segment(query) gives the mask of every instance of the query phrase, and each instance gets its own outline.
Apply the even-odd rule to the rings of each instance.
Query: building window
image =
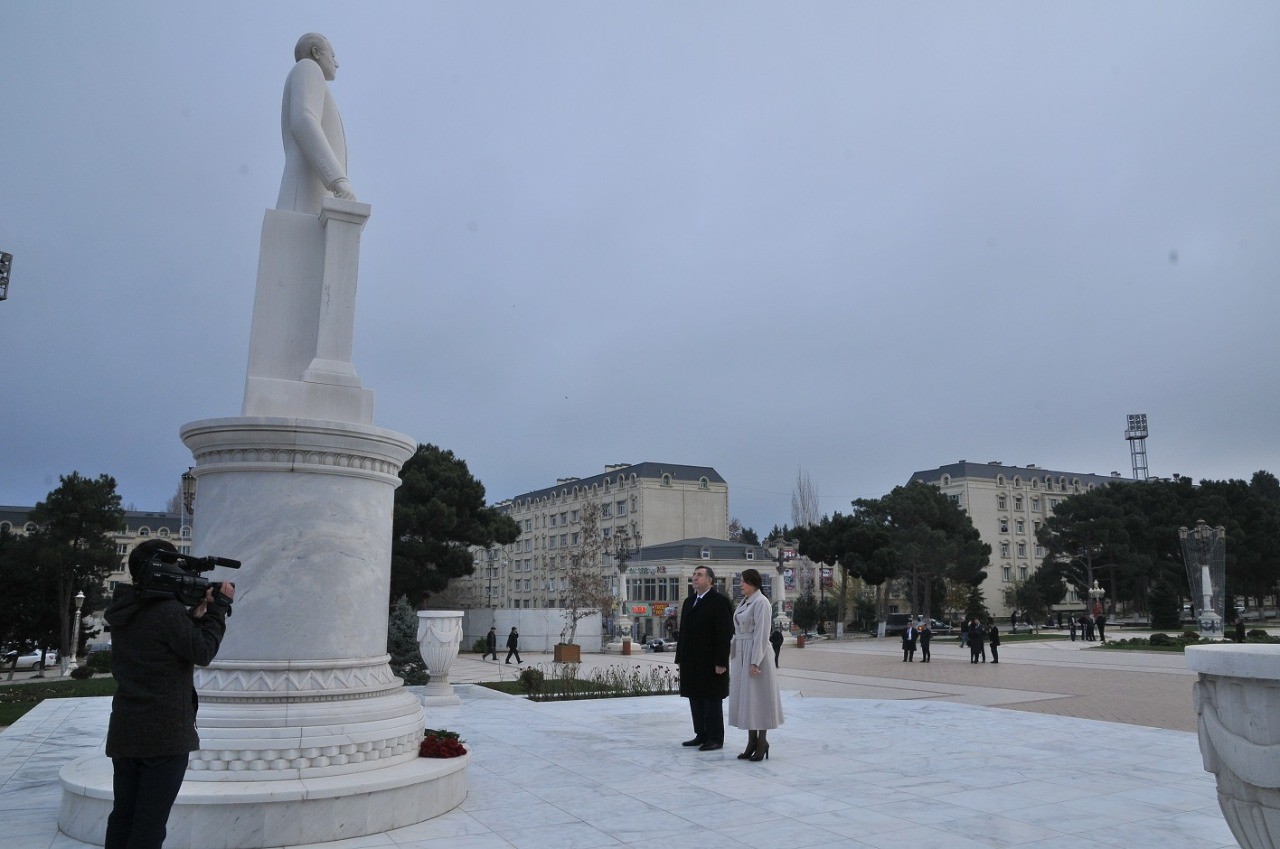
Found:
[[[578,532],[574,532],[572,535],[572,545],[576,546],[580,544],[581,534]]]
[[[616,502],[616,516],[621,517],[626,516],[628,512],[628,503],[625,499]]]
[[[699,488],[704,490],[709,488],[709,480],[705,477],[701,477],[699,480]]]
[[[1008,566],[1003,566],[1002,573],[1003,581],[1008,582],[1012,581],[1012,567]]]
[[[630,498],[631,503],[630,504],[631,511],[634,512],[637,510],[638,502],[638,496],[633,494]]]
[[[1019,568],[1019,579],[1023,581],[1027,580],[1028,576],[1028,567],[1022,564]]]
[[[571,516],[572,522],[576,524],[580,522],[580,511],[576,509],[571,512]]]
[[[706,560],[710,559],[711,555],[710,551],[708,547],[702,547],[700,553],[701,559]]]
[[[550,527],[556,527],[558,518],[556,514],[552,514],[549,518]]]
[[[1045,553],[1044,547],[1040,545],[1036,545],[1034,549],[1035,557],[1043,560]]]
[[[150,536],[150,529],[145,526],[138,528],[137,536],[146,538]]]
[[[602,529],[602,539],[607,540],[613,539],[612,538],[613,527],[606,527]]]
[[[528,518],[524,520],[524,531],[528,532],[532,530],[532,520]]]
[[[1014,497],[1014,509],[1019,511],[1023,509],[1023,499],[1020,495]]]
[[[1000,533],[1009,533],[1009,523],[1008,519],[1002,517],[999,521],[999,525]]]
[[[1007,496],[1002,493],[997,495],[997,508],[1002,510],[1007,509]]]
[[[960,501],[960,496],[957,494],[950,494],[947,496],[951,502],[959,507]]]
[[[755,553],[753,549],[749,548],[745,550],[745,555],[747,560],[755,560],[754,555]]]
[[[1033,497],[1031,500],[1031,508],[1032,512],[1041,512],[1041,501],[1039,497]]]
[[[1006,541],[1000,543],[1000,547],[1001,555],[1004,559],[1010,557],[1010,543]]]
[[[1021,541],[1017,543],[1017,556],[1020,558],[1025,558],[1027,555],[1027,544]]]
[[[1039,489],[1039,480],[1036,476],[1031,479],[1031,489]]]
[[[1021,519],[1017,519],[1015,523],[1016,532],[1019,534],[1025,534],[1025,520]]]
[[[612,504],[607,502],[600,505],[600,518],[612,518]]]
[[[1022,484],[1021,476],[1015,476],[1014,481],[1013,479],[1013,484],[1015,488],[1021,488]]]
[[[1002,474],[997,476],[996,480],[997,486],[1005,486],[1005,479]]]
[[[671,478],[670,474],[664,473],[661,478],[661,485],[665,487],[671,486]]]
[[[568,542],[568,534],[561,534],[559,538],[559,543],[561,547],[567,546]]]

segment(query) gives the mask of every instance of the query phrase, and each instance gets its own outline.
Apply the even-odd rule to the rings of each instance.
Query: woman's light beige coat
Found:
[[[728,713],[728,721],[731,726],[746,730],[771,730],[783,723],[782,710],[772,647],[769,642],[772,614],[772,605],[762,592],[757,592],[740,604],[734,615],[735,633],[731,644],[730,661],[730,687]],[[755,663],[760,670],[758,675],[752,676],[749,669]]]

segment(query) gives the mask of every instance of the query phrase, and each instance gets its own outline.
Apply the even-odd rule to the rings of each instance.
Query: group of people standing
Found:
[[[967,621],[962,622],[960,644],[962,648],[966,646],[970,649],[970,663],[987,663],[987,647],[991,649],[992,663],[998,663],[998,651],[1000,644],[1000,635],[998,627],[993,618],[989,619],[985,626],[975,617]]]
[[[769,757],[770,743],[766,734],[783,723],[776,669],[776,655],[771,640],[772,604],[762,591],[763,579],[758,569],[745,569],[741,576],[742,600],[735,611],[729,599],[715,590],[713,569],[700,565],[691,576],[694,594],[684,600],[681,616],[681,634],[674,659],[680,670],[680,695],[689,699],[694,737],[681,745],[707,752],[724,748],[723,700],[729,698],[728,724],[748,732],[747,746],[737,758],[758,762]],[[775,663],[768,663],[770,655],[775,653]]]
[[[927,663],[931,660],[930,646],[932,638],[932,632],[929,621],[925,620],[918,626],[908,623],[902,635],[903,662],[913,662],[918,642],[922,655],[922,662]]]
[[[1079,629],[1080,637],[1083,641],[1105,641],[1105,627],[1106,619],[1105,614],[1091,616],[1086,614],[1077,619],[1073,616],[1068,619],[1069,636],[1072,642],[1076,641],[1077,629]]]

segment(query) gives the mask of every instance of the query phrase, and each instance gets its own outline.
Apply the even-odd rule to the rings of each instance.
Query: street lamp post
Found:
[[[1100,585],[1096,578],[1093,582],[1092,587],[1088,590],[1088,594],[1091,600],[1090,610],[1096,624],[1097,619],[1103,612],[1102,600],[1105,594],[1105,590]]]
[[[81,589],[74,598],[76,612],[73,625],[73,631],[70,649],[70,659],[64,658],[64,676],[68,675],[78,667],[77,657],[78,653],[78,645],[82,608],[86,597]]]
[[[617,537],[614,555],[619,573],[620,613],[617,624],[621,632],[622,642],[622,655],[630,655],[632,647],[631,620],[629,615],[627,585],[627,569],[629,560],[633,558],[630,546],[630,536],[624,529]],[[635,532],[635,551],[640,549],[640,533],[637,528]]]

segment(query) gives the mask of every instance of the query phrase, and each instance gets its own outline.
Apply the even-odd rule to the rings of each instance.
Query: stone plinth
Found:
[[[1280,844],[1280,646],[1262,644],[1246,645],[1222,644],[1210,646],[1191,646],[1186,649],[1187,666],[1200,675],[1194,691],[1200,745],[1205,770],[1215,774],[1220,808],[1236,840],[1247,849],[1270,849]]]

